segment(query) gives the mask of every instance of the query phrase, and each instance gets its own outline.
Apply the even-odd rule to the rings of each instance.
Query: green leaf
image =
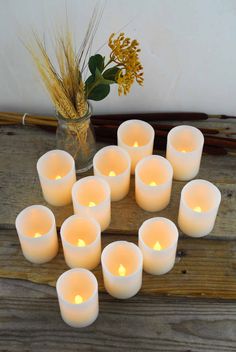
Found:
[[[107,84],[100,84],[94,88],[90,93],[88,97],[89,100],[99,101],[103,99],[109,94],[110,90],[110,86]]]
[[[92,76],[89,76],[85,82],[85,90],[87,96],[88,93],[91,88],[91,87],[94,83],[95,77],[91,75]]]
[[[114,66],[114,67],[107,69],[103,74],[103,78],[107,80],[111,80],[112,81],[117,82],[117,77],[120,70],[117,66]]]
[[[96,55],[90,57],[88,65],[89,67],[89,69],[92,75],[96,75],[95,74],[97,68],[101,73],[103,71],[104,67],[104,59],[100,54],[96,54]]]
[[[104,79],[104,78],[100,71],[96,68],[95,75],[95,81],[97,81],[99,85],[100,84],[112,84],[115,82],[112,80]]]
[[[85,82],[85,85],[89,85],[93,83],[94,81],[94,76],[90,75]]]

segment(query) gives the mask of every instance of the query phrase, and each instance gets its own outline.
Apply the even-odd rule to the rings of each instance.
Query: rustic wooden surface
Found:
[[[212,234],[202,239],[192,239],[182,235],[179,242],[175,268],[168,274],[160,277],[144,274],[142,291],[135,297],[125,301],[115,300],[105,293],[102,280],[100,266],[94,272],[99,281],[100,299],[100,316],[91,327],[79,331],[66,326],[61,320],[54,286],[57,278],[67,268],[62,256],[61,245],[58,256],[50,263],[39,266],[28,263],[22,255],[14,225],[15,217],[20,210],[31,204],[44,204],[35,168],[37,159],[45,152],[54,147],[55,139],[54,135],[38,128],[5,126],[0,129],[0,192],[1,196],[0,227],[0,351],[141,351],[169,351],[193,352],[198,351],[221,352],[236,351],[236,190],[235,169],[236,159],[234,153],[224,156],[203,156],[201,171],[199,177],[212,181],[220,188],[223,197],[216,225]],[[155,215],[141,211],[136,205],[133,196],[133,180],[129,197],[122,201],[112,205],[112,224],[103,236],[103,246],[112,241],[119,239],[126,239],[137,242],[137,229],[144,220]],[[174,182],[170,207],[157,214],[176,220],[181,189],[185,183],[181,182]],[[58,229],[65,217],[73,213],[70,206],[65,209],[50,207],[56,214]],[[235,133],[235,125],[229,120],[216,125],[225,129],[232,137]],[[214,127],[215,121],[200,121],[201,127]]]
[[[151,275],[144,273],[141,293],[148,295],[161,295],[191,297],[208,297],[230,299],[236,299],[236,241],[227,241],[208,239],[207,238],[201,239],[184,238],[179,240],[176,260],[176,264],[173,269],[168,275],[158,276]],[[34,265],[25,260],[22,254],[19,244],[18,237],[14,230],[0,230],[0,277],[28,280],[36,283],[54,286],[57,279],[64,271],[69,270],[64,261],[61,244],[59,253],[56,258],[52,261],[43,265]],[[137,243],[137,236],[131,235],[102,234],[102,241],[103,248],[109,243],[118,240],[127,240]],[[105,292],[102,277],[101,267],[99,266],[94,271],[99,283],[99,292]]]
[[[55,135],[36,128],[28,127],[23,128],[19,127],[4,127],[0,128],[0,146],[1,150],[0,157],[0,187],[2,187],[1,198],[2,208],[0,214],[0,223],[2,227],[13,229],[14,227],[15,219],[20,210],[32,204],[47,204],[43,199],[36,170],[36,163],[39,157],[45,152],[55,147]],[[220,189],[222,193],[222,201],[220,210],[214,231],[208,236],[212,238],[223,238],[236,239],[236,208],[233,206],[236,202],[236,193],[235,180],[232,171],[235,167],[236,158],[230,155],[218,156],[214,156],[204,155],[202,161],[201,168],[198,178],[203,178],[215,183]],[[164,211],[153,213],[145,212],[137,206],[134,197],[134,179],[132,176],[130,191],[128,197],[119,202],[112,202],[112,219],[111,224],[107,231],[109,233],[137,234],[138,229],[144,220],[152,216],[164,216],[176,222],[181,189],[186,182],[174,182],[171,201],[168,207]],[[57,225],[59,228],[66,217],[72,214],[72,206],[62,207],[55,207],[49,206],[53,211],[56,217]],[[14,187],[11,183],[14,178]]]

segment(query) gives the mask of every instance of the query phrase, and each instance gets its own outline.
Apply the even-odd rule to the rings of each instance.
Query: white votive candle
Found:
[[[192,237],[201,237],[206,235],[210,233],[213,229],[218,210],[221,200],[221,194],[219,190],[216,186],[209,182],[205,180],[197,179],[199,180],[194,180],[186,184],[182,189],[180,203],[178,219],[178,224],[182,232]]]
[[[19,239],[21,245],[22,251],[26,259],[33,263],[40,264],[45,263],[53,259],[56,255],[58,251],[58,240],[57,236],[55,218],[51,210],[44,206],[40,205],[33,205],[26,208],[19,213],[16,219],[15,223]]]
[[[66,219],[62,225],[60,231],[62,242],[65,260],[67,264],[70,268],[82,267],[91,270],[95,268],[100,262],[101,250],[101,231],[100,226],[96,220],[92,218],[77,215],[73,215]]]
[[[155,133],[152,126],[146,122],[139,120],[129,120],[122,123],[119,127],[117,133],[118,145],[124,149],[129,153],[131,160],[131,173],[134,174],[136,164],[140,160],[147,155],[151,155],[153,151],[153,146]]]
[[[166,156],[172,165],[174,173],[174,179],[183,181],[192,179],[197,175],[199,171],[204,141],[204,137],[200,130],[194,127],[190,126],[182,125],[174,128],[168,133],[167,142],[167,149]]]
[[[104,283],[106,289],[108,293],[114,297],[121,299],[125,299],[129,298],[133,296],[140,290],[142,283],[142,271],[143,261],[142,254],[139,248],[134,244],[130,242],[124,241],[117,241],[110,244],[105,247],[102,253],[101,259]]]
[[[72,196],[74,211],[75,214],[82,215],[86,215],[95,218],[101,226],[101,231],[103,231],[109,226],[111,218],[111,209],[110,188],[107,182],[98,176],[89,176],[81,179],[74,184],[72,190]]]
[[[65,151],[61,150],[51,150],[40,157],[37,163],[37,169],[42,190],[45,200],[50,204],[56,206],[63,206],[71,203],[71,193],[72,185],[76,182],[75,164],[74,160],[70,154]]]
[[[98,315],[99,310],[98,297],[98,285],[97,280],[93,273],[83,268],[74,268],[76,269],[71,269],[63,273],[57,280],[56,287],[60,309],[62,318],[64,322],[73,327],[82,328],[91,325],[96,319]]]
[[[143,256],[143,264],[144,270],[148,273],[155,275],[160,275],[164,274],[168,272],[173,268],[175,261],[176,252],[178,239],[178,232],[177,228],[173,222],[166,218],[160,217],[155,217],[145,221],[140,228],[138,236],[139,238],[139,248],[141,249]]]
[[[143,209],[151,212],[155,211],[159,211],[165,208],[168,204],[170,200],[172,184],[173,170],[171,165],[168,160],[160,156],[155,155],[151,155],[146,157],[138,162],[135,171],[135,196],[137,204]]]
[[[105,147],[98,151],[94,157],[93,164],[94,174],[103,178],[107,181],[111,189],[111,201],[118,201],[124,198],[127,194],[129,190],[130,182],[130,172],[131,164],[129,154],[123,149],[119,147],[114,145]]]

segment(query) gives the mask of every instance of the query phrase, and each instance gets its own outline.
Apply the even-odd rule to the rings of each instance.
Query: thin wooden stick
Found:
[[[93,116],[92,119],[96,134],[100,138],[105,138],[111,136],[112,138],[116,137],[117,128],[121,121],[128,118],[131,115],[109,115],[107,116],[101,115],[103,125],[97,116]],[[204,128],[206,129],[201,129],[204,134],[205,138],[205,145],[213,147],[224,148],[236,149],[236,139],[230,138],[226,138],[214,136],[210,136],[207,134],[214,134],[218,133],[218,129],[208,129]],[[30,124],[42,126],[46,126],[57,127],[57,120],[55,117],[45,116],[38,116],[27,114],[25,121],[25,125]],[[4,125],[11,124],[22,124],[22,120],[23,114],[16,113],[10,112],[0,112],[0,124]],[[170,129],[174,127],[173,125],[157,125],[155,122],[153,125],[156,134],[158,138],[164,136],[165,140]],[[195,113],[181,113],[181,117],[182,115],[188,116],[194,120],[197,118],[202,119],[207,114]],[[142,114],[138,116],[145,116],[145,120],[147,115],[150,117],[150,115],[155,116],[159,115],[159,113],[155,114]],[[180,113],[171,113],[171,116],[179,116]],[[117,116],[122,116],[123,119],[117,120]],[[168,116],[168,114],[160,113],[162,117],[163,115]],[[115,117],[115,125],[112,118]]]

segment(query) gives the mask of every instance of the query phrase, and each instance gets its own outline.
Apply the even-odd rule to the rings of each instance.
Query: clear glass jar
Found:
[[[91,108],[88,104],[88,109],[86,114],[82,117],[74,119],[69,118],[65,118],[58,114],[57,113],[58,125],[56,134],[57,144],[57,148],[64,150],[70,153],[73,157],[75,161],[76,171],[78,173],[82,173],[88,170],[92,167],[93,156],[95,155],[96,151],[96,145],[95,136],[92,124],[90,118],[92,114]]]

